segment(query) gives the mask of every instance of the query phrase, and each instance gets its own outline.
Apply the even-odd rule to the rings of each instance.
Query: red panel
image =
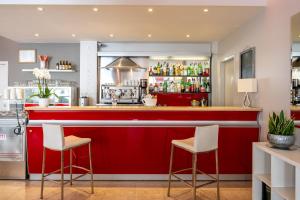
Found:
[[[158,105],[167,106],[191,106],[191,102],[192,100],[196,100],[200,101],[203,98],[208,99],[208,93],[191,93],[187,94],[183,93],[174,93],[176,94],[170,93],[158,93],[157,96],[157,103]]]
[[[256,121],[258,112],[256,111],[200,111],[190,111],[192,112],[184,111],[134,111],[130,110],[118,111],[103,111],[89,111],[71,110],[60,111],[56,110],[50,111],[38,111],[30,110],[29,115],[31,120],[51,119],[54,120],[67,120],[71,119],[84,120],[129,120],[133,119],[146,120],[222,120],[245,121]]]
[[[291,111],[291,117],[295,119],[296,120],[300,120],[300,112],[295,111]]]
[[[92,138],[92,142],[93,164],[95,173],[106,174],[164,174],[168,173],[171,139],[183,139],[193,136],[194,132],[194,128],[115,128],[87,127],[85,128],[65,128],[65,135],[72,134],[81,137],[87,137]],[[251,173],[251,163],[252,142],[258,141],[258,134],[259,130],[256,128],[220,128],[219,143],[220,172],[228,174],[244,174]],[[29,127],[27,132],[29,173],[41,173],[42,149],[42,129],[39,127],[31,128]],[[191,167],[191,154],[176,148],[174,168],[177,169]],[[199,155],[199,168],[207,172],[214,173],[214,154],[207,154]],[[47,151],[47,172],[59,168],[60,154],[52,151]],[[87,147],[82,147],[75,150],[76,158],[74,158],[74,163],[88,167],[88,158]],[[68,157],[68,152],[66,152],[66,164],[69,162]]]

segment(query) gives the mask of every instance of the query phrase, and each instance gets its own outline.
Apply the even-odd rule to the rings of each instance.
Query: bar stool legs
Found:
[[[45,177],[56,172],[60,171],[61,177],[60,183],[61,189],[61,200],[65,199],[64,198],[64,185],[69,181],[65,182],[64,177],[64,169],[68,167],[69,167],[70,171],[70,185],[74,184],[73,183],[73,180],[75,180],[80,177],[86,174],[83,174],[73,179],[73,175],[72,171],[73,165],[73,152],[72,148],[69,149],[70,153],[70,166],[64,166],[64,152],[66,151],[60,151],[61,155],[61,165],[60,169],[54,171],[46,175],[45,174],[45,169],[46,153],[46,149],[47,148],[43,147],[42,170],[41,185],[41,187],[40,199],[43,199],[43,194]],[[93,174],[92,160],[91,143],[88,143],[89,153],[89,169],[88,169],[74,165],[74,167],[85,170],[91,175],[91,191],[92,195],[94,193],[94,189]]]
[[[63,200],[64,196],[64,151],[61,151],[61,200]]]
[[[171,153],[170,157],[169,172],[168,185],[168,189],[167,196],[170,197],[170,189],[171,185],[172,171],[173,158],[174,154],[174,146],[172,143],[171,148]]]
[[[196,189],[197,175],[197,153],[193,153],[192,164],[192,185],[193,195],[193,199],[196,200],[196,191],[197,187]]]
[[[89,162],[90,168],[91,182],[91,193],[94,194],[94,188],[93,177],[93,173],[92,160],[91,147],[91,143],[89,143]]]
[[[72,182],[72,156],[73,158],[72,152],[72,148],[70,148],[70,185],[74,184]]]
[[[216,172],[217,186],[217,200],[220,200],[220,195],[219,180],[219,167],[218,154],[218,150],[219,149],[215,150],[215,158],[216,162],[215,160],[216,164]]]
[[[41,191],[40,198],[43,199],[43,195],[44,183],[44,176],[45,166],[46,152],[45,147],[43,147],[43,151],[42,166],[42,175],[41,180],[42,178],[41,183]]]
[[[193,196],[193,200],[196,200],[197,195],[196,194],[196,190],[197,188],[203,186],[208,184],[206,184],[200,185],[198,186],[196,185],[197,181],[197,171],[198,171],[205,174],[205,173],[198,170],[197,169],[197,153],[192,153],[192,184],[187,184],[190,185],[192,188]],[[169,170],[168,187],[167,196],[170,197],[171,182],[172,176],[173,175],[180,180],[184,182],[187,182],[174,175],[177,173],[172,171],[173,166],[174,152],[174,146],[172,143],[171,147],[171,151],[170,160]],[[216,148],[215,152],[216,172],[216,177],[206,174],[207,175],[215,180],[209,182],[211,183],[216,182],[217,186],[217,200],[220,200],[220,196],[219,179],[219,170],[218,151]],[[182,170],[177,171],[180,172],[187,170],[188,169],[184,169]]]

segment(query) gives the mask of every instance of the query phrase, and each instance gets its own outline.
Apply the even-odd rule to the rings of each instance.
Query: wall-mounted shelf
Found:
[[[59,73],[72,73],[77,71],[75,70],[62,70],[52,69],[47,70],[50,72]],[[22,69],[22,72],[33,72],[34,69]]]
[[[269,144],[265,142],[259,142],[253,144],[253,175],[252,200],[258,200],[262,199],[262,183],[267,184],[271,189],[271,199],[278,200],[300,200],[300,148],[295,146],[290,150],[283,150],[271,148]]]

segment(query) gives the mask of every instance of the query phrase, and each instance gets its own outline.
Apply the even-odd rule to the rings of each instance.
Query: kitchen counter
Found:
[[[87,110],[88,111],[92,110],[101,111],[101,110],[105,111],[109,110],[116,111],[120,110],[120,111],[124,110],[139,111],[189,111],[250,111],[259,112],[263,110],[261,108],[257,108],[231,107],[209,107],[177,106],[161,106],[149,107],[141,105],[125,105],[127,106],[119,105],[114,106],[110,105],[103,105],[101,106],[87,106],[83,107],[77,106],[59,106],[55,107],[55,106],[43,108],[41,107],[27,107],[26,110],[32,110],[36,111],[41,110],[41,111],[60,110],[77,111],[75,110],[83,111]]]
[[[25,108],[29,115],[29,123],[27,127],[28,155],[28,168],[31,179],[40,179],[42,154],[43,134],[41,124],[46,123],[61,124],[64,128],[65,135],[72,135],[91,138],[93,158],[95,179],[134,180],[165,180],[167,177],[169,161],[171,141],[175,139],[182,139],[193,137],[196,126],[200,126],[216,124],[220,125],[219,134],[219,149],[220,171],[224,178],[239,180],[251,178],[252,166],[252,143],[259,140],[259,130],[258,116],[261,110],[260,108],[220,107],[195,107],[175,106],[161,107],[127,106],[116,106],[60,107],[50,107],[46,108],[34,107]],[[200,170],[210,173],[214,173],[214,154],[208,153],[198,157]],[[176,148],[177,156],[174,163],[174,169],[191,167],[191,155]],[[73,150],[76,154],[75,162],[88,166],[87,152],[83,149]],[[48,152],[51,159],[45,171],[55,170],[59,165],[59,155],[54,152]]]

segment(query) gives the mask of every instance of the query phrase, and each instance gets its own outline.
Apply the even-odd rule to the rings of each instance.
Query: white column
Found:
[[[97,102],[97,75],[98,77],[97,70],[97,41],[81,41],[80,44],[80,96],[88,96],[89,98],[89,105],[95,105]]]

